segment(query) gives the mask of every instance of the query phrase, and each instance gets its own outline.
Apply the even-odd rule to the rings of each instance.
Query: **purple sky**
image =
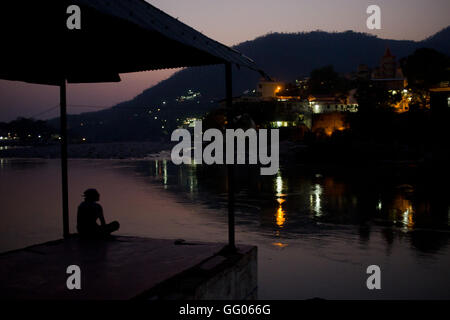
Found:
[[[152,4],[208,36],[225,44],[232,45],[272,32],[288,32],[309,31],[319,29],[327,31],[340,31],[351,30],[375,34],[381,38],[415,40],[422,40],[449,25],[450,1],[444,0],[278,0],[147,0]],[[122,82],[111,84],[91,84],[69,85],[68,90],[69,113],[77,113],[87,111],[94,111],[134,97],[145,89],[170,76],[175,70],[156,71],[122,75]],[[59,104],[58,87],[45,86],[0,80],[0,121],[9,121],[19,116],[46,118],[58,116],[57,109],[44,113],[44,111]],[[382,29],[373,31],[366,29],[366,8],[372,4],[380,5],[382,15]],[[87,105],[93,107],[69,107],[72,105]]]

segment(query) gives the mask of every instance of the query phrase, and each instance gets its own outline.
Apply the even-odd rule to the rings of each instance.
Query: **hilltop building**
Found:
[[[372,74],[372,78],[375,79],[383,79],[396,78],[397,69],[397,65],[396,58],[391,52],[389,48],[390,47],[387,47],[384,55],[381,59],[380,66],[376,67],[373,71]]]
[[[387,89],[390,90],[403,90],[407,84],[401,68],[398,64],[397,66],[396,58],[390,51],[389,47],[387,47],[384,55],[381,59],[380,65],[377,67],[375,67],[371,74],[371,80],[377,82]]]
[[[366,64],[359,64],[356,71],[351,74],[350,79],[354,81],[371,81],[373,85],[388,91],[394,96],[400,94],[402,99],[396,104],[391,106],[399,113],[409,111],[409,104],[411,100],[411,92],[406,89],[407,85],[407,81],[400,66],[397,62],[396,57],[391,52],[390,48],[387,47],[383,56],[381,57],[379,66],[372,69]]]

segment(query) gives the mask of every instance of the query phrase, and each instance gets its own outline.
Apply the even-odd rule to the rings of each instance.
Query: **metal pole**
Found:
[[[228,232],[229,242],[228,246],[231,251],[235,251],[235,217],[234,206],[235,202],[234,195],[235,191],[234,178],[234,164],[228,164],[227,167],[228,191]],[[232,102],[232,65],[228,61],[225,65],[225,72],[226,94],[227,120],[227,128],[232,128],[233,126],[232,121],[233,117]]]
[[[66,102],[66,80],[62,79],[60,86],[60,126],[61,148],[61,167],[62,189],[62,202],[63,224],[63,234],[64,238],[69,238],[69,218],[68,195],[68,181],[67,158],[67,115],[66,111],[67,107]]]

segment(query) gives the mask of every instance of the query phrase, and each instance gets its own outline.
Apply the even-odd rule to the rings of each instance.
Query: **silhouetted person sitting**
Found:
[[[80,204],[78,208],[77,223],[77,229],[80,236],[84,238],[104,238],[108,237],[111,233],[119,229],[120,226],[118,222],[116,221],[106,224],[103,213],[103,208],[96,202],[100,200],[100,195],[96,189],[89,189],[84,192],[84,196],[85,200]],[[101,221],[99,226],[97,222],[98,218]]]

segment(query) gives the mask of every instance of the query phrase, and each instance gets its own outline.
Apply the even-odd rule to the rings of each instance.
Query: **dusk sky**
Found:
[[[343,31],[350,30],[371,33],[381,38],[421,41],[449,25],[450,1],[446,0],[338,0],[229,0],[225,1],[213,0],[148,0],[148,2],[212,38],[227,45],[233,45],[272,32],[296,32],[316,30],[333,31]],[[175,70],[156,71],[122,75],[122,82],[111,84],[84,84],[68,86],[68,113],[74,113],[98,110],[132,98],[147,88],[170,76]],[[10,121],[19,116],[41,118],[45,119],[59,115],[57,108],[49,112],[43,112],[59,104],[58,87],[36,85],[0,80],[0,121]],[[373,31],[366,29],[366,8],[372,4],[381,6],[382,29]],[[91,106],[82,109],[81,105]]]

